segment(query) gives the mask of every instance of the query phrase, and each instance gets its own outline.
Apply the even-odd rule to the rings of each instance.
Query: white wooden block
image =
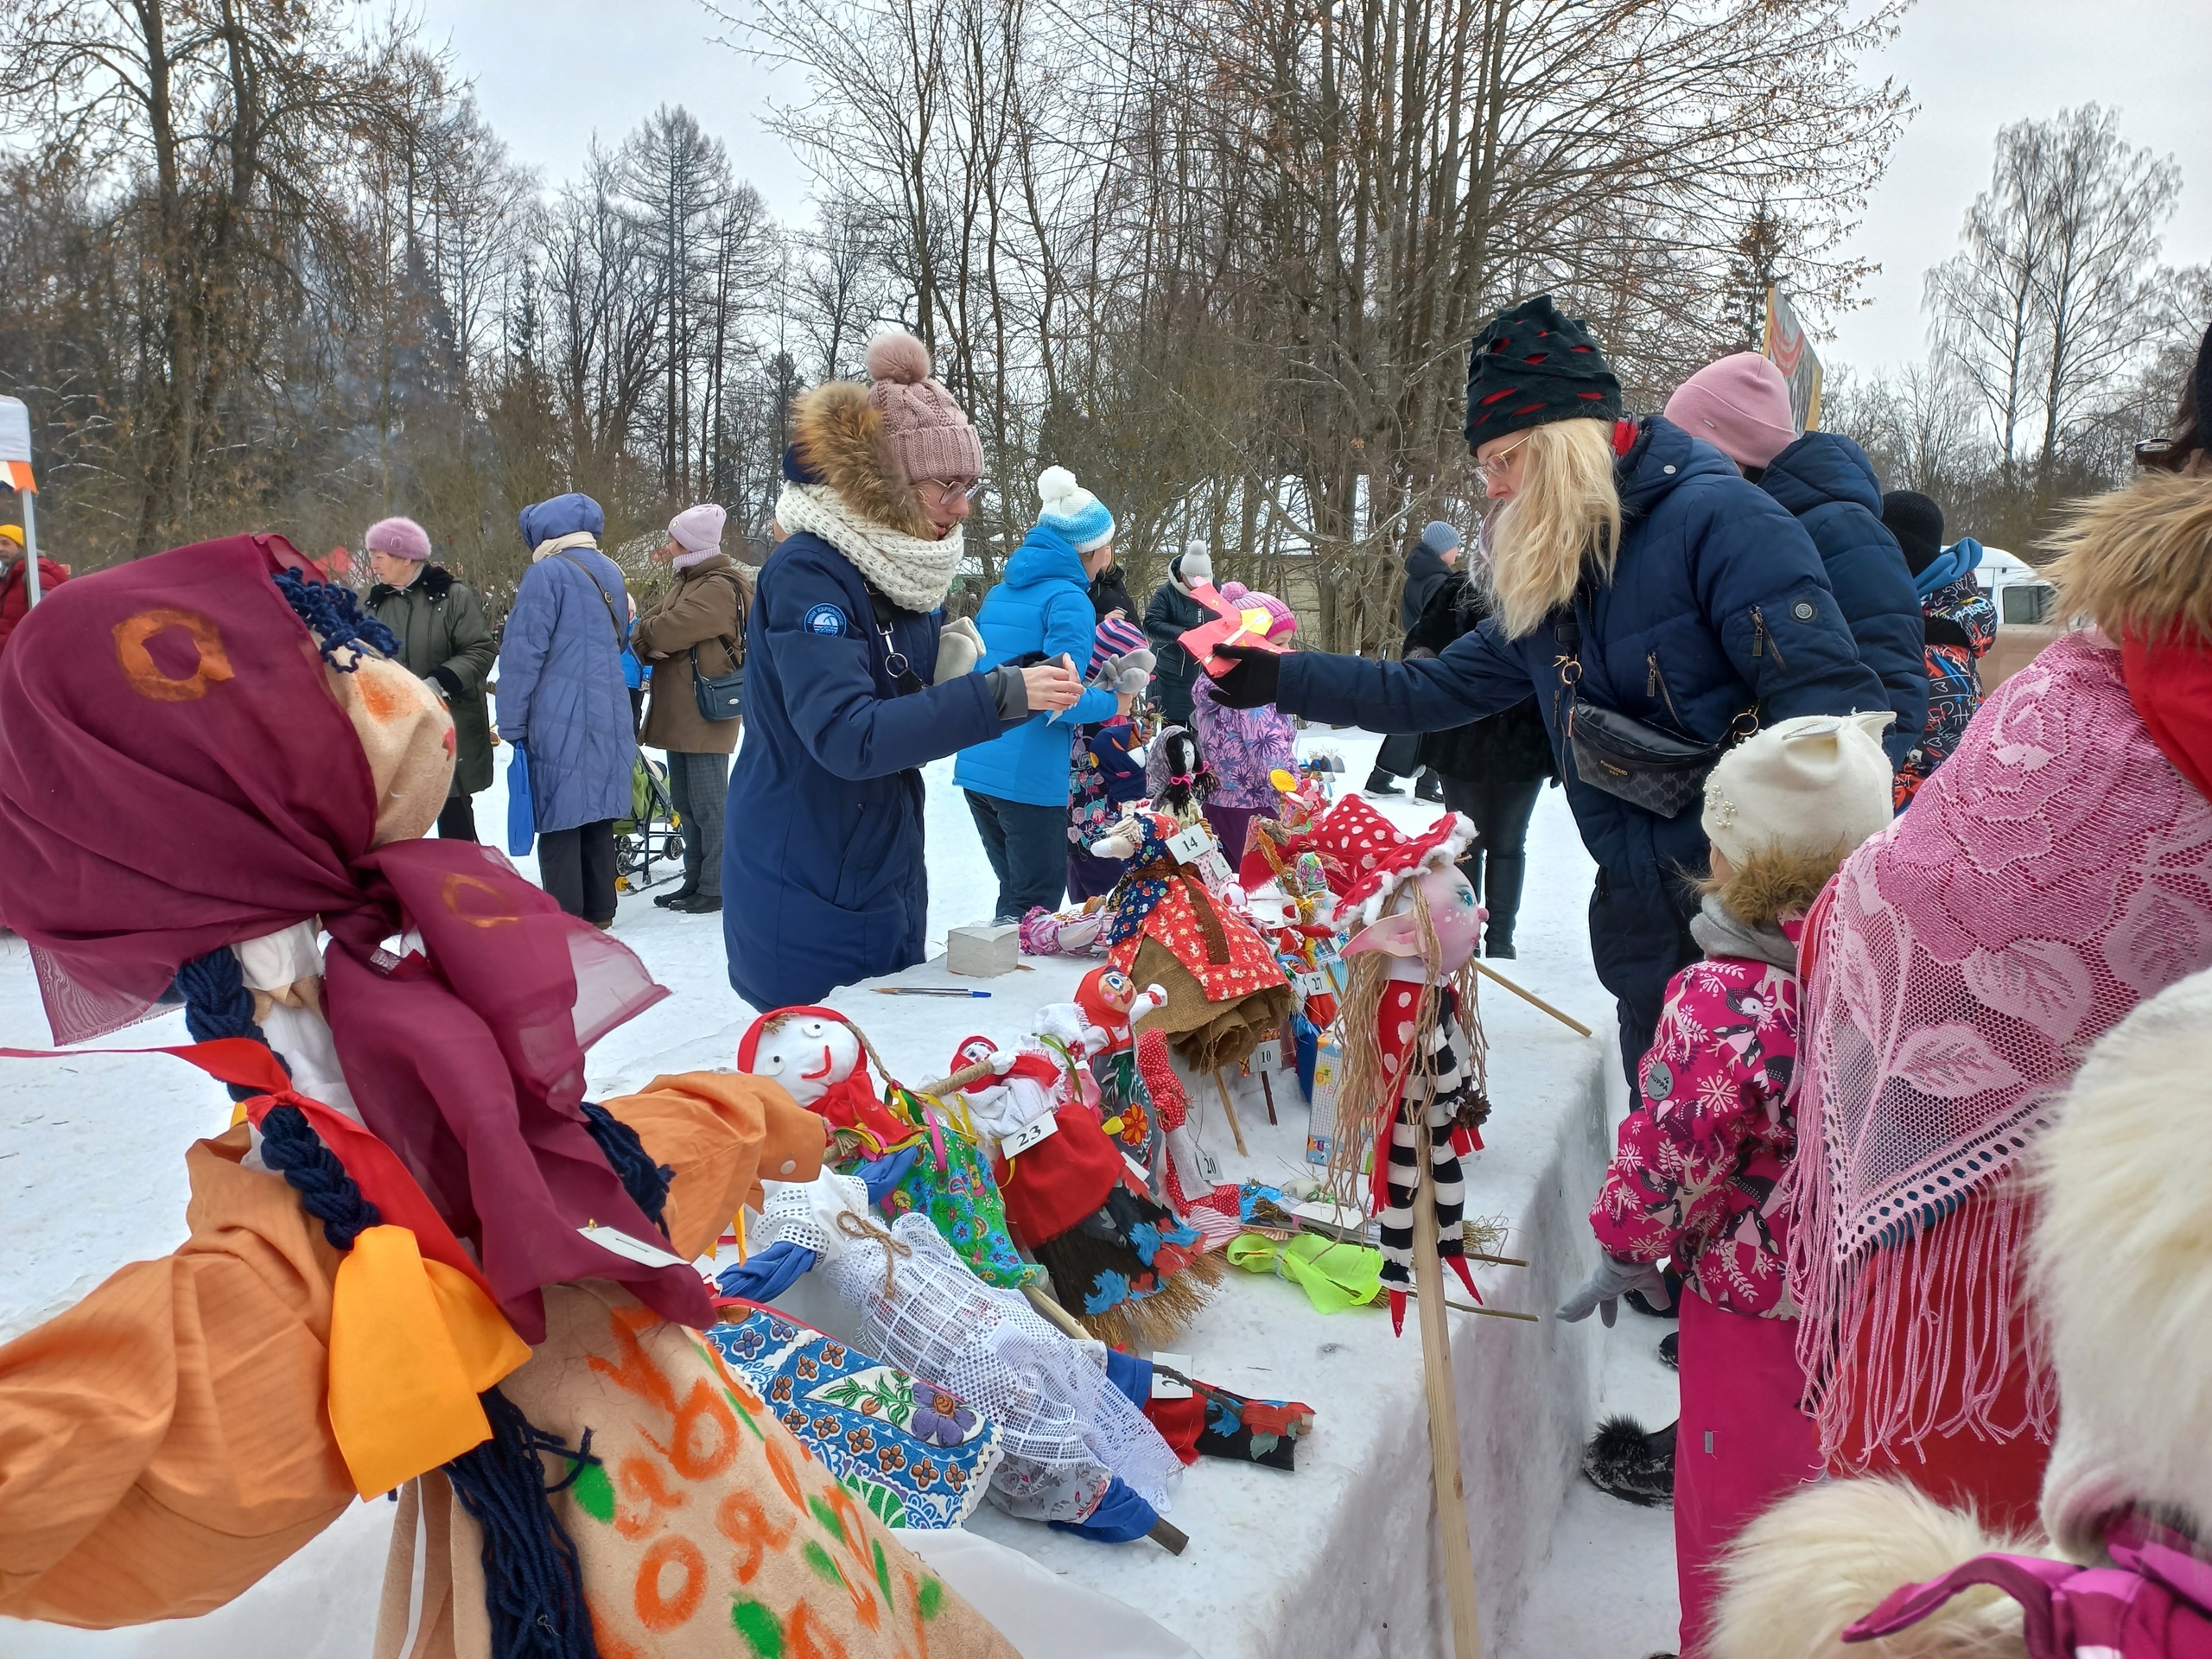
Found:
[[[949,931],[946,965],[949,973],[968,976],[989,977],[1017,971],[1020,965],[1019,927],[1015,923],[975,925],[954,927]]]

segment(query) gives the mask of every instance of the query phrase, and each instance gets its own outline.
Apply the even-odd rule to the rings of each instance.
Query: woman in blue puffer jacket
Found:
[[[1071,709],[1056,715],[1039,712],[994,740],[961,752],[953,779],[964,791],[999,885],[996,917],[1016,921],[1034,906],[1056,911],[1065,892],[1071,744],[1078,726],[1112,718],[1120,709],[1113,690],[1090,686]],[[1109,511],[1065,467],[1051,467],[1038,480],[1042,509],[1038,523],[1007,561],[1001,581],[987,594],[975,620],[986,648],[978,667],[986,671],[1005,664],[1066,661],[1078,673],[1090,660],[1096,622],[1089,583],[1111,560],[1115,524]]]
[[[568,912],[606,927],[617,911],[613,823],[630,813],[636,740],[622,663],[632,616],[621,570],[597,546],[605,519],[598,502],[572,493],[525,507],[518,521],[533,556],[505,626],[496,673],[499,735],[525,755],[536,825],[541,885]]]
[[[1727,458],[1662,418],[1621,419],[1619,385],[1585,323],[1564,317],[1545,295],[1504,311],[1475,340],[1471,357],[1466,435],[1498,511],[1489,537],[1494,615],[1433,658],[1397,663],[1308,652],[1282,657],[1227,647],[1235,665],[1217,683],[1224,701],[1388,732],[1439,730],[1494,715],[1535,694],[1564,774],[1568,801],[1599,871],[1589,918],[1597,973],[1617,999],[1624,1060],[1633,1090],[1671,975],[1702,953],[1690,934],[1708,847],[1695,810],[1663,817],[1589,779],[1576,767],[1562,722],[1574,700],[1602,707],[1700,745],[1717,744],[1758,721],[1888,708],[1882,684],[1861,662],[1811,540],[1781,505],[1742,478]],[[1571,698],[1560,658],[1580,663]]]
[[[1790,512],[1812,538],[1863,662],[1881,679],[1896,718],[1884,741],[1895,769],[1914,749],[1929,713],[1929,683],[1923,657],[1923,618],[1905,554],[1882,518],[1883,497],[1871,463],[1859,446],[1846,436],[1821,431],[1796,432],[1788,384],[1775,364],[1756,353],[1740,353],[1709,364],[1680,386],[1666,405],[1666,418],[1721,450],[1750,479]]]

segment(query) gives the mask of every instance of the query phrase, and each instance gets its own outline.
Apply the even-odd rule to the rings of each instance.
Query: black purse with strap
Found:
[[[1580,624],[1571,607],[1554,611],[1552,624],[1557,653],[1554,663],[1565,701],[1560,714],[1577,776],[1590,785],[1661,817],[1673,820],[1702,797],[1705,779],[1728,749],[1758,729],[1757,705],[1739,715],[1719,741],[1702,745],[1583,698],[1578,690],[1581,676]]]
[[[729,635],[715,636],[731,665],[728,674],[709,677],[700,669],[697,644],[689,649],[696,705],[702,719],[714,723],[741,718],[744,671],[741,649]],[[728,580],[738,598],[741,627],[744,609],[743,591],[735,576],[724,569],[711,574]]]

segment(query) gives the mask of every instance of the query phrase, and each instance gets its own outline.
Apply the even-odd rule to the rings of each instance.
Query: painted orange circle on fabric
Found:
[[[648,1549],[638,1570],[633,1589],[633,1605],[638,1618],[647,1630],[658,1634],[673,1630],[689,1621],[698,1610],[707,1586],[708,1569],[702,1552],[688,1538],[671,1533],[656,1541]],[[672,1594],[663,1593],[663,1575],[672,1567],[681,1575]]]
[[[191,701],[202,697],[213,684],[231,680],[234,676],[216,625],[201,613],[170,607],[157,607],[137,613],[117,624],[111,631],[118,664],[130,689],[150,701],[170,702]],[[189,669],[173,674],[155,658],[153,641],[171,629],[181,630],[190,641],[194,659]],[[181,653],[164,645],[162,655],[181,668]]]
[[[474,928],[487,929],[519,921],[520,917],[505,895],[486,880],[457,872],[449,872],[442,878],[440,899],[450,913]],[[486,896],[474,909],[464,906],[464,894],[479,893]]]

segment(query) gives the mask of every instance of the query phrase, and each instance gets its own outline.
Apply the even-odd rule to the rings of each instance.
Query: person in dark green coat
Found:
[[[440,837],[476,841],[472,796],[491,785],[493,775],[491,733],[484,688],[499,652],[478,594],[432,562],[428,534],[410,518],[387,518],[371,526],[364,539],[375,582],[366,607],[397,637],[403,664],[432,685],[444,699],[454,723],[456,752],[451,792],[436,823]]]

